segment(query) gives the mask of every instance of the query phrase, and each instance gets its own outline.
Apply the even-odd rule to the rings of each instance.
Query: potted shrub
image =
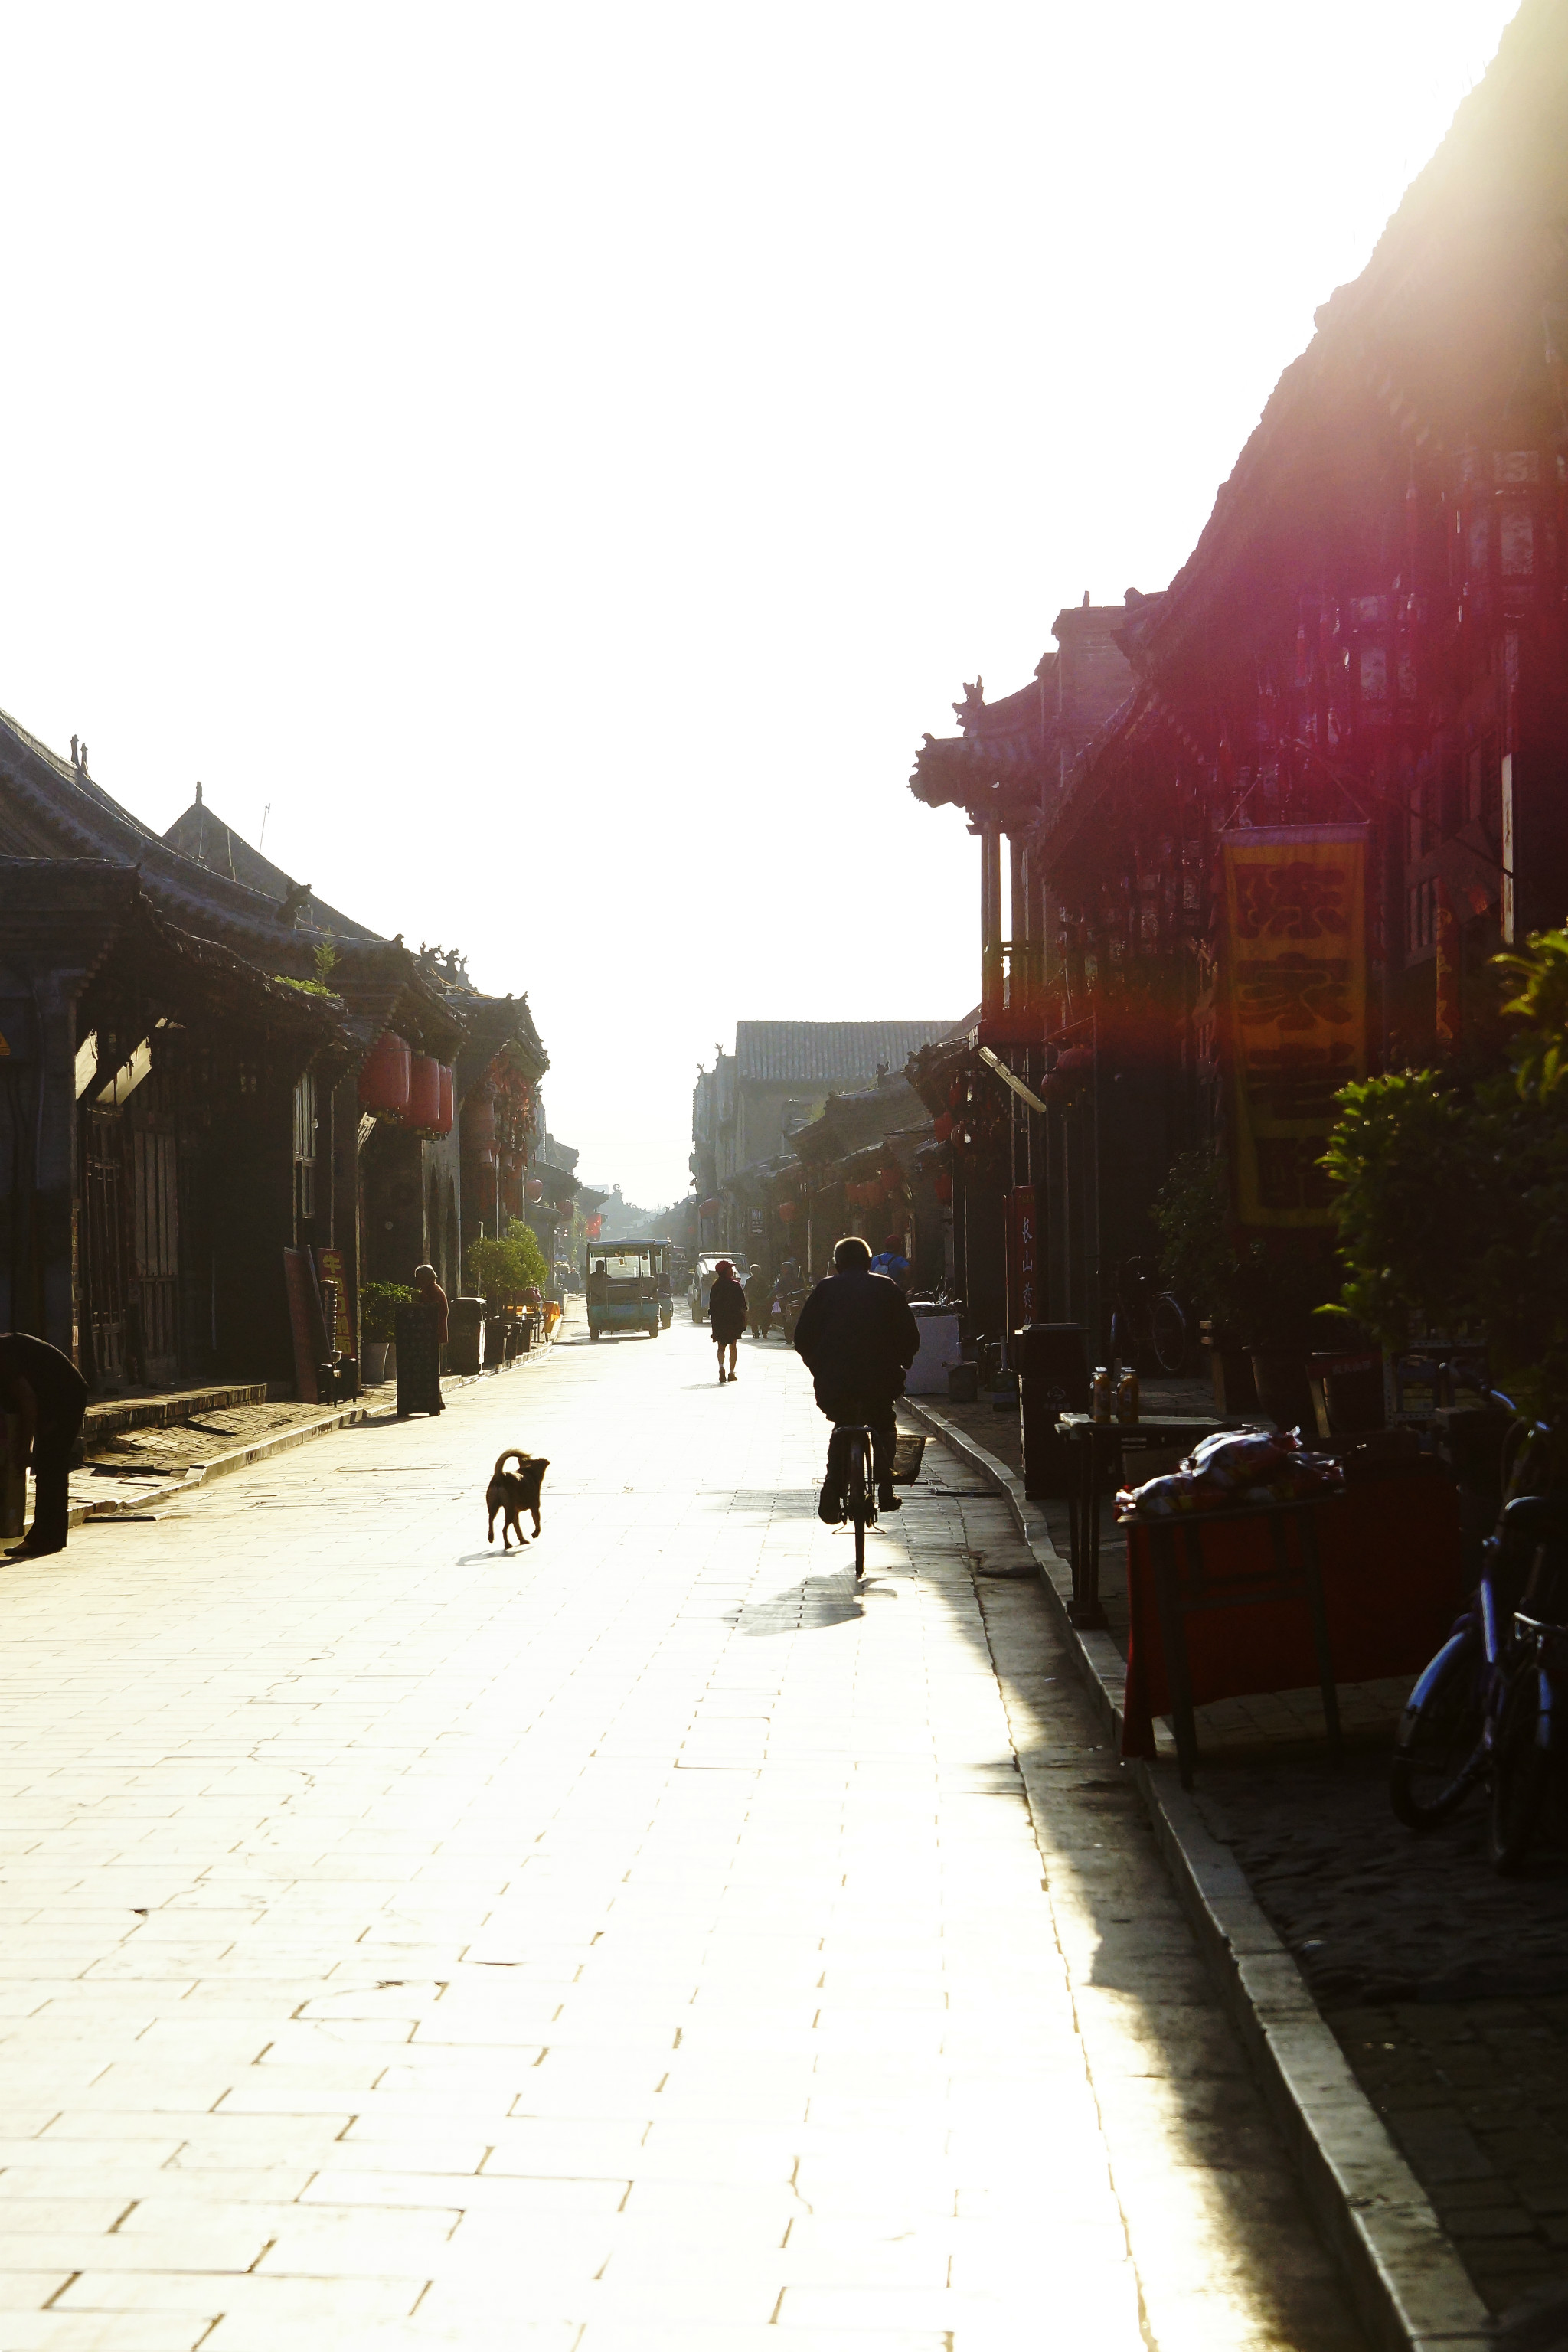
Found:
[[[498,1366],[516,1350],[514,1309],[520,1298],[537,1295],[548,1276],[540,1246],[531,1229],[519,1219],[512,1218],[504,1235],[483,1237],[471,1244],[468,1255],[468,1276],[475,1290],[487,1300],[486,1360]]]
[[[359,1296],[362,1344],[364,1357],[364,1377],[368,1383],[376,1384],[395,1377],[395,1349],[394,1340],[397,1307],[416,1303],[416,1293],[411,1286],[384,1282],[362,1284]]]

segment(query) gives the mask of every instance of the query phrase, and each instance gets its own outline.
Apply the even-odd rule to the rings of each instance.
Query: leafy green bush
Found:
[[[395,1313],[399,1307],[415,1303],[416,1295],[413,1288],[402,1285],[381,1282],[367,1282],[360,1286],[359,1300],[362,1338],[368,1342],[391,1341],[395,1335]]]
[[[1568,931],[1532,936],[1523,951],[1497,961],[1519,983],[1506,1012],[1525,1025],[1514,1039],[1510,1066],[1463,1082],[1431,1070],[1395,1072],[1346,1087],[1325,1161],[1334,1185],[1341,1255],[1348,1272],[1342,1302],[1386,1344],[1404,1345],[1422,1328],[1487,1340],[1500,1381],[1555,1419],[1568,1411]]]
[[[1191,1306],[1199,1316],[1225,1321],[1239,1265],[1231,1232],[1228,1187],[1223,1160],[1205,1146],[1183,1154],[1173,1165],[1152,1206],[1152,1220],[1162,1238],[1161,1271],[1163,1280],[1184,1305]]]
[[[542,1287],[549,1276],[536,1236],[521,1220],[512,1218],[502,1236],[479,1238],[470,1244],[467,1257],[468,1277],[476,1291],[493,1303],[510,1301],[524,1291]]]

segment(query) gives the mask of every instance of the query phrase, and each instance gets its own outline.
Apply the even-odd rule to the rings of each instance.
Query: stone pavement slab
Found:
[[[580,1325],[526,1381],[476,1383],[437,1423],[363,1426],[0,1576],[0,2352],[517,2345],[1010,2352],[1027,2346],[1360,2352],[1362,2339],[1191,1942],[1148,1831],[1023,1566],[1005,1510],[920,1492],[874,1534],[864,1591],[813,1507],[824,1431],[794,1355],[748,1344],[737,1384],[719,1390],[703,1335],[679,1322],[668,1336],[587,1347]],[[484,1543],[483,1484],[495,1454],[514,1442],[550,1456],[542,1541],[506,1555]]]

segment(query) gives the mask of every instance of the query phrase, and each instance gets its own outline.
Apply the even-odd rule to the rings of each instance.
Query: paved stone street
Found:
[[[548,1360],[464,1391],[440,1422],[353,1429],[197,1493],[161,1517],[80,1531],[65,1558],[0,1575],[5,1701],[0,1769],[0,2352],[342,2352],[433,2345],[624,2352],[785,2342],[806,2352],[1347,2352],[1363,2345],[1214,1998],[1138,1811],[1069,1669],[1003,1507],[944,1458],[945,1496],[919,1497],[877,1536],[864,1598],[812,1507],[824,1431],[794,1355],[747,1344],[737,1386],[720,1390],[704,1335],[680,1318],[666,1338],[589,1347],[579,1323]],[[551,1455],[542,1542],[505,1559],[484,1544],[483,1484],[496,1453],[513,1441]]]

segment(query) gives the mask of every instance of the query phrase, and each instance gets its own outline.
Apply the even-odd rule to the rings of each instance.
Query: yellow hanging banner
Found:
[[[1237,1216],[1245,1226],[1300,1227],[1330,1223],[1329,1187],[1320,1162],[1335,1114],[1332,1097],[1339,1087],[1364,1075],[1366,1063],[1365,827],[1324,825],[1241,830],[1222,836],[1226,918],[1226,1028],[1232,1107],[1232,1158]]]

